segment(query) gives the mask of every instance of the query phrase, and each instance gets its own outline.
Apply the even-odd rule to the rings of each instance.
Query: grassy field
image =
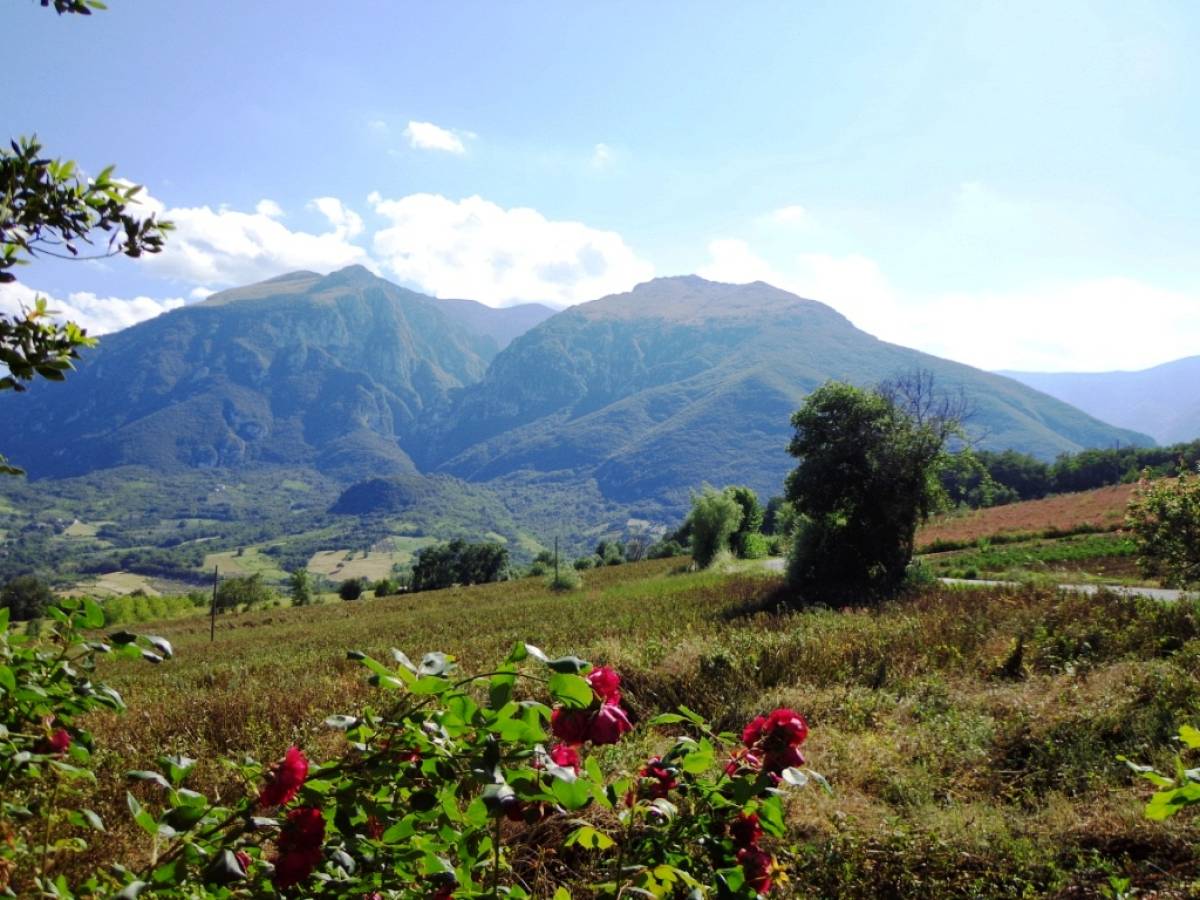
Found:
[[[308,572],[338,581],[353,578],[367,578],[373,581],[392,576],[394,566],[410,563],[416,550],[437,542],[434,538],[395,536],[379,542],[367,552],[345,549],[317,551],[307,563]]]
[[[96,719],[103,787],[94,799],[110,827],[83,866],[119,859],[134,861],[143,846],[129,826],[120,774],[168,751],[205,759],[196,776],[206,790],[227,790],[224,771],[209,761],[217,753],[275,758],[294,740],[320,756],[335,749],[337,739],[319,725],[327,714],[352,711],[370,696],[358,666],[344,658],[349,648],[383,655],[394,645],[414,656],[435,649],[452,652],[466,672],[487,668],[517,639],[615,665],[624,676],[627,702],[635,721],[685,702],[723,727],[739,727],[752,715],[786,703],[810,717],[809,764],[829,777],[835,794],[804,793],[791,803],[789,839],[774,847],[791,880],[781,894],[810,897],[1097,897],[1113,876],[1127,876],[1145,896],[1195,896],[1200,887],[1199,827],[1185,816],[1164,824],[1141,817],[1146,791],[1115,758],[1119,754],[1168,766],[1171,737],[1180,723],[1200,720],[1200,603],[1161,604],[1106,595],[1085,598],[1034,589],[931,590],[876,610],[779,612],[783,582],[767,573],[682,573],[678,559],[585,571],[582,592],[551,595],[539,579],[300,609],[278,609],[222,618],[213,644],[204,619],[177,619],[153,627],[176,643],[177,658],[157,668],[112,663],[105,674],[127,697],[128,714]],[[600,760],[612,769],[631,766],[668,740],[643,726]]]
[[[1012,580],[1033,576],[1057,583],[1085,583],[1092,582],[1133,585],[1151,585],[1140,574],[1136,560],[1136,546],[1132,538],[1118,533],[1072,535],[1053,539],[1042,538],[993,544],[983,537],[974,545],[966,549],[924,554],[920,559],[936,576],[943,577]]]
[[[1102,531],[1116,530],[1123,525],[1125,510],[1135,485],[1125,484],[983,509],[960,511],[932,520],[918,531],[917,547],[924,548],[936,543],[970,543],[982,537],[1011,536],[1041,536],[1050,533],[1067,534],[1081,530]]]

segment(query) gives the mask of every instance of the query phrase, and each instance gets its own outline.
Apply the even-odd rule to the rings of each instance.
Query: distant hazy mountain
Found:
[[[532,303],[500,308],[489,307],[476,301],[459,299],[437,300],[437,305],[453,319],[473,333],[494,342],[495,350],[487,357],[488,361],[520,335],[555,314],[555,310],[545,305]]]
[[[1003,374],[1073,405],[1106,422],[1147,433],[1164,445],[1200,439],[1200,356],[1192,356],[1138,371],[1117,371],[1098,373],[1043,373],[1008,371]]]
[[[988,447],[1015,448],[1047,458],[1063,450],[1149,441],[1145,436],[1112,427],[1016,381],[876,340],[829,307],[762,284],[727,285],[692,277],[663,278],[553,315],[537,305],[498,310],[465,301],[436,300],[398,287],[357,266],[324,277],[304,271],[224,293],[106,337],[64,384],[36,384],[26,395],[0,398],[7,423],[0,449],[36,476],[59,476],[136,463],[167,472],[187,467],[310,466],[346,482],[392,478],[389,498],[467,496],[447,478],[428,496],[413,488],[415,472],[448,474],[470,482],[503,481],[502,493],[517,505],[536,484],[553,484],[561,500],[574,484],[586,484],[606,503],[652,502],[677,513],[700,483],[748,482],[763,493],[777,492],[788,469],[789,418],[811,389],[832,377],[866,385],[919,368],[931,369],[942,388],[964,391],[977,412],[970,425]],[[366,488],[346,500],[354,509],[374,509]]]
[[[416,453],[418,464],[473,480],[486,480],[523,471],[574,471],[593,475],[607,498],[626,501],[658,496],[679,503],[700,483],[748,482],[761,491],[778,492],[783,475],[795,463],[786,455],[791,416],[811,389],[831,378],[867,385],[919,368],[931,369],[941,387],[965,392],[976,413],[969,425],[988,448],[1014,447],[1043,457],[1117,441],[1151,443],[1147,436],[1113,428],[1061,402],[1002,377],[877,340],[858,329],[832,308],[763,284],[727,285],[690,276],[652,280],[628,292],[572,307],[523,334],[494,360],[483,380],[455,394],[452,403],[421,423],[429,439]]]

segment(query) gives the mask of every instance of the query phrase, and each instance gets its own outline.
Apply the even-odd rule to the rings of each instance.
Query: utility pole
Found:
[[[554,546],[554,566],[555,570],[554,579],[555,584],[557,585],[559,580],[559,568],[558,545],[558,538],[556,535]]]
[[[215,640],[215,627],[217,607],[218,571],[218,567],[214,566],[213,592],[210,613],[210,644]]]

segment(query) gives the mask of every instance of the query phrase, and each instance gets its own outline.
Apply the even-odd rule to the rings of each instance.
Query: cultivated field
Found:
[[[1200,721],[1200,604],[1067,596],[1039,590],[931,590],[878,611],[777,612],[783,582],[770,574],[685,573],[675,559],[585,571],[582,592],[551,595],[539,579],[360,602],[223,617],[211,645],[206,620],[178,619],[154,628],[175,642],[178,657],[156,668],[112,663],[105,674],[126,696],[129,713],[96,720],[102,788],[96,802],[110,828],[82,866],[120,859],[135,861],[145,844],[128,824],[121,773],[171,751],[199,757],[199,785],[216,793],[240,790],[211,759],[217,753],[275,758],[294,740],[319,756],[336,751],[339,739],[319,724],[330,713],[351,712],[372,694],[345,650],[358,648],[381,656],[393,645],[414,656],[435,648],[453,653],[465,672],[487,669],[518,639],[536,643],[552,654],[573,652],[618,667],[635,721],[685,703],[724,727],[739,727],[754,714],[787,704],[810,719],[809,764],[830,778],[835,794],[806,791],[791,802],[789,837],[773,846],[790,878],[780,895],[817,897],[971,897],[1096,896],[1118,875],[1156,896],[1191,896],[1200,884],[1199,828],[1185,816],[1155,824],[1140,816],[1147,791],[1116,758],[1119,754],[1168,767],[1171,737],[1180,723]],[[598,755],[609,769],[635,766],[670,739],[642,725],[627,741]]]
[[[1056,495],[1042,499],[950,514],[931,521],[918,531],[917,544],[919,548],[938,542],[968,542],[998,535],[1020,535],[1039,536],[1049,532],[1068,533],[1084,529],[1103,531],[1116,530],[1122,526],[1126,508],[1135,485],[1123,484],[1077,493]]]

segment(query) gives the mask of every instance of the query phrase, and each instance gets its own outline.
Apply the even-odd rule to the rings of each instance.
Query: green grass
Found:
[[[554,595],[539,578],[400,597],[220,617],[216,643],[209,644],[207,620],[186,617],[152,626],[175,643],[177,659],[155,669],[116,662],[104,672],[126,696],[131,712],[95,721],[103,776],[95,802],[110,825],[89,865],[136,858],[120,772],[145,766],[162,751],[199,756],[199,786],[214,789],[227,777],[212,756],[249,752],[270,760],[295,740],[319,755],[334,751],[337,739],[319,724],[330,713],[351,712],[372,695],[345,650],[358,648],[384,658],[392,645],[414,656],[435,648],[455,654],[464,672],[486,669],[517,639],[616,666],[623,676],[626,702],[636,722],[684,702],[723,727],[738,728],[755,713],[790,704],[810,717],[809,764],[829,777],[835,794],[806,793],[791,804],[788,836],[773,847],[790,879],[779,896],[844,897],[938,897],[1095,896],[1113,873],[1129,876],[1140,890],[1184,897],[1200,883],[1200,828],[1185,815],[1166,823],[1148,823],[1139,812],[1147,792],[1115,758],[1120,754],[1165,766],[1177,725],[1200,719],[1200,603],[1163,604],[1108,595],[1086,598],[1033,589],[930,590],[878,610],[769,612],[783,596],[781,579],[760,573],[676,572],[681,560],[663,560],[586,571],[582,590]],[[599,754],[609,768],[630,768],[671,738],[642,726],[627,743]]]
[[[264,554],[256,547],[246,547],[239,556],[238,551],[233,550],[210,553],[204,557],[203,571],[211,572],[215,565],[222,576],[248,576],[258,574],[268,581],[282,581],[288,576],[273,558]]]
[[[1136,546],[1132,539],[1120,534],[1098,534],[1089,533],[1052,539],[1038,538],[1016,542],[1006,541],[997,543],[983,538],[965,549],[924,554],[920,559],[937,576],[1020,579],[1025,576],[1062,575],[1081,580],[1095,580],[1125,583],[1136,580]]]

